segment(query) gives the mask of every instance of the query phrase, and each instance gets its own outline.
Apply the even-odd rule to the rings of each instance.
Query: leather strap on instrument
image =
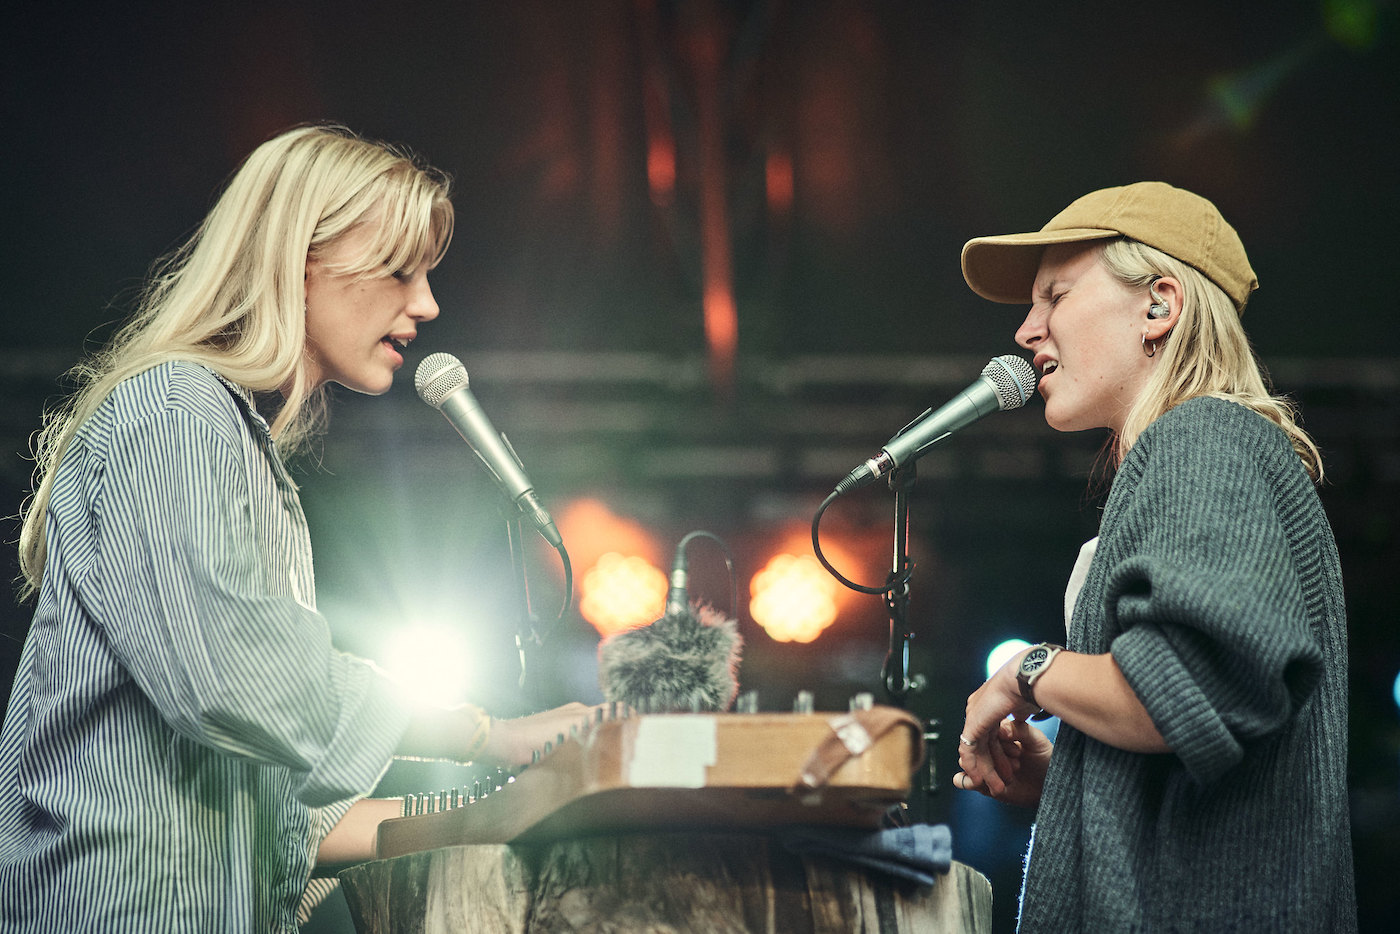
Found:
[[[866,752],[885,734],[898,727],[906,727],[912,731],[912,761],[910,767],[911,774],[921,765],[924,757],[923,730],[920,721],[907,711],[895,707],[880,706],[865,710],[858,710],[832,718],[829,723],[833,731],[815,748],[802,768],[799,777],[790,790],[794,794],[804,794],[823,787],[834,773],[847,761]]]

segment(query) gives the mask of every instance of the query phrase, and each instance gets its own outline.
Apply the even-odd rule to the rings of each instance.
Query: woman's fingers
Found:
[[[1003,740],[999,732],[996,737],[988,744],[994,769],[1003,784],[1009,784],[1015,776],[1017,764],[1008,754],[1007,749],[1010,744]]]

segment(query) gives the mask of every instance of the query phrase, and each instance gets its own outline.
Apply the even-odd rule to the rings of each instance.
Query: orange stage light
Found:
[[[568,503],[556,513],[557,523],[576,569],[593,567],[604,553],[615,552],[626,555],[637,555],[654,565],[660,565],[664,561],[663,550],[653,533],[636,520],[618,516],[602,500],[591,498],[579,498]]]
[[[791,211],[794,197],[794,171],[790,153],[775,150],[768,153],[765,163],[765,184],[768,208],[771,214],[776,217],[786,216]]]
[[[811,642],[836,620],[837,612],[837,584],[812,555],[779,554],[752,578],[750,588],[752,597],[749,608],[753,618],[776,641]]]
[[[663,613],[668,583],[666,574],[642,558],[610,552],[601,556],[593,567],[584,575],[579,610],[584,617],[604,637],[619,632],[649,624],[659,618]]]
[[[578,608],[581,615],[603,635],[650,623],[661,616],[668,581],[664,573],[657,569],[663,560],[661,547],[652,533],[637,521],[616,515],[603,500],[580,497],[557,512],[557,524],[566,543],[575,569],[588,569],[577,582],[580,589]]]
[[[647,172],[649,186],[653,202],[661,206],[669,205],[673,199],[676,185],[676,156],[674,140],[667,136],[656,135],[650,140],[647,149]]]

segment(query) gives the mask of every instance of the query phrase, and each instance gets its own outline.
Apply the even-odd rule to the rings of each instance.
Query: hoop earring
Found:
[[[1149,342],[1146,339],[1146,333],[1144,330],[1142,337],[1142,345],[1145,356],[1150,358],[1155,356],[1157,349],[1157,341]]]
[[[1154,274],[1148,282],[1148,289],[1152,302],[1148,310],[1148,317],[1155,319],[1160,319],[1170,315],[1170,308],[1168,304],[1155,289],[1155,283],[1163,277]]]

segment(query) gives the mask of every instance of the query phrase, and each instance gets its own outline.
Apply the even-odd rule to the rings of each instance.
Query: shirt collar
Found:
[[[270,428],[258,409],[254,396],[248,388],[231,380],[221,373],[213,371],[215,375],[241,403],[251,423],[270,441],[271,437]]]

